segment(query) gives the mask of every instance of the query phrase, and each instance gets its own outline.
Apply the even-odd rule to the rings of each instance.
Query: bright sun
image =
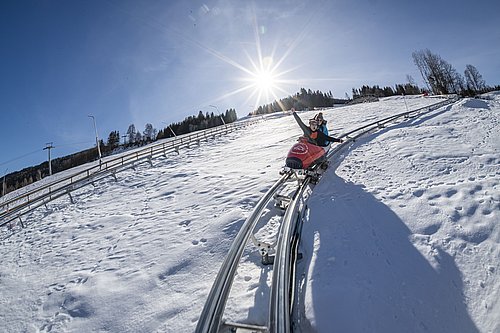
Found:
[[[274,64],[273,57],[270,56],[266,57],[261,57],[260,54],[256,62],[249,57],[253,70],[244,68],[244,71],[248,74],[247,78],[242,80],[249,82],[242,90],[251,90],[251,93],[247,101],[255,97],[256,98],[255,105],[257,107],[262,101],[269,102],[270,99],[279,100],[278,96],[276,95],[276,91],[285,92],[285,91],[281,86],[288,83],[287,81],[280,78],[283,73],[276,73],[278,65]]]
[[[253,111],[264,103],[271,103],[271,99],[277,102],[280,108],[284,111],[285,107],[281,103],[277,93],[290,95],[293,94],[284,87],[287,86],[297,86],[297,80],[284,79],[284,76],[294,69],[281,70],[279,69],[294,47],[298,45],[298,41],[293,42],[280,59],[274,59],[274,52],[268,56],[263,56],[259,36],[259,29],[257,29],[256,18],[254,26],[256,39],[255,43],[257,50],[257,57],[252,57],[245,51],[250,66],[245,66],[213,49],[201,45],[197,43],[196,44],[219,59],[234,67],[239,69],[247,75],[236,80],[243,82],[243,86],[238,87],[234,90],[224,94],[209,102],[212,103],[225,99],[233,95],[239,94],[244,92],[248,93],[246,100],[241,104],[252,107]]]
[[[272,72],[267,70],[262,70],[255,73],[254,84],[255,82],[255,87],[258,89],[262,92],[266,93],[274,87],[276,83],[275,78]]]

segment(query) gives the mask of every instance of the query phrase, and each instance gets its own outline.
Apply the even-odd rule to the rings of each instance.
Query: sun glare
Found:
[[[244,72],[246,72],[248,76],[246,78],[242,78],[242,81],[247,82],[247,85],[240,90],[249,90],[250,94],[245,103],[250,103],[251,99],[255,98],[254,105],[256,108],[262,103],[268,103],[272,100],[279,100],[277,93],[278,92],[291,94],[284,89],[284,85],[290,84],[289,80],[283,80],[282,75],[286,73],[286,72],[277,73],[276,70],[281,61],[274,65],[273,56],[261,57],[260,46],[258,49],[258,58],[254,60],[247,54],[248,59],[252,66],[249,68],[243,68]]]
[[[256,73],[255,74],[254,82],[257,89],[258,89],[262,92],[266,93],[267,92],[274,87],[276,83],[274,75],[269,71],[264,70]]]
[[[205,46],[193,40],[187,39],[204,50],[221,60],[245,73],[245,77],[242,77],[236,80],[243,82],[243,85],[212,100],[207,104],[216,102],[237,94],[248,93],[246,100],[242,104],[251,106],[254,112],[262,103],[267,104],[276,101],[281,109],[285,112],[285,106],[281,104],[280,99],[277,94],[284,95],[292,95],[288,88],[292,86],[297,86],[298,80],[285,79],[284,77],[295,69],[291,68],[283,70],[283,63],[297,45],[302,36],[297,37],[284,52],[279,59],[274,59],[274,50],[269,56],[263,56],[259,38],[260,31],[257,27],[256,19],[254,16],[254,25],[256,52],[258,56],[252,57],[245,51],[250,66],[244,66],[241,63],[226,56],[214,49]]]

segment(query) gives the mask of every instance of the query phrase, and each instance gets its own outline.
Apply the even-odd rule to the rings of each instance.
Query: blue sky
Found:
[[[253,88],[244,89],[260,58],[276,67],[275,74],[281,74],[273,90],[277,97],[282,98],[297,92],[300,87],[331,92],[338,98],[365,84],[392,85],[405,82],[409,74],[422,86],[422,81],[411,57],[412,52],[427,48],[438,54],[462,73],[466,64],[474,65],[489,85],[500,84],[500,25],[498,21],[499,1],[421,1],[417,2],[384,0],[341,1],[289,0],[236,1],[222,0],[188,1],[131,1],[111,0],[89,1],[54,1],[2,0],[0,4],[0,107],[1,137],[0,175],[43,162],[48,154],[42,150],[47,142],[54,142],[53,157],[62,156],[94,146],[94,132],[90,114],[95,116],[100,138],[106,139],[111,131],[118,130],[123,135],[131,123],[142,132],[147,122],[159,129],[168,123],[180,121],[190,115],[215,111],[235,108],[239,116],[245,116],[257,106],[275,100],[272,95],[258,97]]]

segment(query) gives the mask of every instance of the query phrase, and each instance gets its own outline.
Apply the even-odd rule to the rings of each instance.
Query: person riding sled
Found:
[[[343,140],[329,136],[324,133],[319,129],[319,125],[317,119],[309,119],[309,126],[306,125],[296,113],[295,111],[292,111],[293,116],[299,125],[308,141],[312,144],[323,147],[325,147],[331,142],[336,142],[340,143],[344,141]]]
[[[318,126],[320,131],[322,131],[325,135],[329,135],[328,130],[326,126],[327,122],[323,117],[323,113],[321,112],[318,113],[318,114],[314,116],[314,119],[318,121]]]

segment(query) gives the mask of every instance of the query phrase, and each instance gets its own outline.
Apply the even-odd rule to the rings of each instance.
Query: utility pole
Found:
[[[405,95],[403,92],[402,94],[404,101],[406,109],[406,112],[408,112],[408,108],[406,100]]]
[[[6,174],[8,170],[8,169],[7,167],[4,173],[2,187],[2,195],[3,197],[6,193],[5,194],[6,190]]]
[[[54,148],[53,144],[51,141],[50,143],[46,143],[46,147],[42,149],[44,150],[48,150],[48,156],[49,172],[49,176],[53,175],[52,174],[51,159],[51,155],[50,150]]]
[[[95,117],[93,115],[89,115],[87,116],[93,119],[93,123],[95,132],[96,142],[98,152],[99,160],[99,164],[100,166],[102,162],[101,161],[102,157],[100,147],[98,136],[98,134],[97,130]]]
[[[227,125],[226,124],[221,114],[220,113],[220,112],[217,106],[211,105],[208,106],[215,108],[216,109],[219,116],[222,121],[223,125]]]

